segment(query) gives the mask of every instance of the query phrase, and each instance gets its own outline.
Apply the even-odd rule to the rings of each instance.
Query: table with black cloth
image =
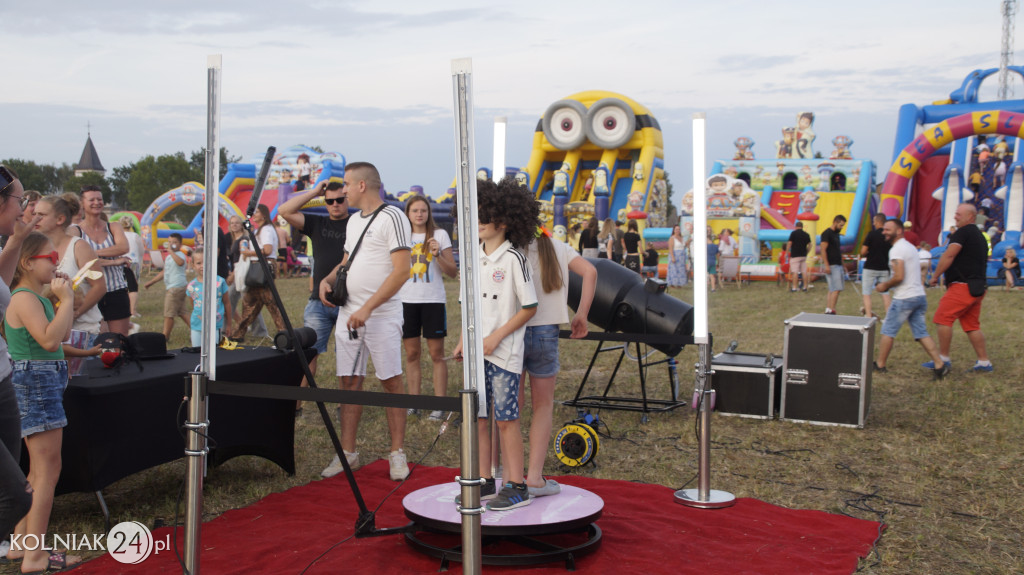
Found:
[[[64,396],[64,407],[69,422],[63,433],[62,471],[55,493],[97,492],[128,475],[184,457],[185,441],[179,429],[188,407],[180,409],[189,371],[199,368],[200,354],[173,350],[174,358],[142,361],[142,371],[132,362],[115,369],[106,369],[99,360],[89,361],[81,376],[72,377]],[[208,399],[210,425],[207,432],[211,439],[209,461],[214,466],[240,455],[256,455],[274,462],[290,475],[294,473],[294,401],[211,395]],[[294,353],[263,347],[217,351],[217,378],[219,382],[272,384],[298,387],[302,379],[301,367]],[[27,469],[27,450],[23,450],[22,466]],[[316,354],[307,349],[307,358]]]

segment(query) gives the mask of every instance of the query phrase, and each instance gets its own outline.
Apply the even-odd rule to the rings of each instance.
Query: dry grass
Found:
[[[813,509],[884,521],[888,526],[873,555],[862,563],[862,572],[876,574],[937,573],[1024,573],[1024,497],[1021,484],[1021,446],[1024,442],[1019,413],[1024,400],[1020,327],[1024,322],[1021,293],[991,291],[985,302],[982,323],[997,372],[986,375],[963,374],[975,357],[961,331],[954,335],[953,358],[956,375],[937,385],[919,364],[927,359],[905,330],[898,339],[887,374],[875,376],[871,411],[865,430],[713,416],[712,486],[742,497],[752,497],[785,507]],[[652,416],[643,424],[638,413],[606,410],[599,414],[610,430],[593,465],[579,471],[596,477],[622,479],[679,487],[695,475],[697,455],[692,410],[685,408]],[[820,312],[824,307],[824,286],[796,295],[767,283],[721,289],[711,297],[710,319],[717,352],[735,338],[741,351],[782,354],[783,320],[803,311]],[[297,474],[289,478],[271,463],[252,457],[238,458],[210,471],[205,490],[205,517],[209,519],[228,509],[246,506],[271,493],[319,479],[319,472],[331,457],[327,436],[316,410],[308,406],[296,425]],[[142,472],[108,487],[104,492],[114,520],[138,520],[151,525],[158,519],[171,522],[185,465],[180,461]],[[57,498],[50,532],[94,533],[105,530],[98,508],[90,494],[72,494]],[[592,351],[593,343],[563,342],[558,399],[572,398]],[[388,443],[382,408],[366,409],[358,446],[364,461],[386,456]],[[438,424],[411,417],[408,427],[406,450],[413,461],[420,458],[435,436]],[[449,431],[423,463],[429,465],[458,466],[458,435]],[[291,318],[300,324],[307,279],[281,281]],[[161,289],[142,294],[143,328],[159,332]],[[621,396],[637,392],[636,368],[621,371],[613,390]],[[679,356],[682,388],[688,389],[697,350],[688,348]],[[656,397],[667,398],[667,376],[661,366],[650,371],[649,388]],[[856,314],[861,299],[849,283],[839,302],[839,313]],[[320,385],[335,387],[333,351],[321,359]],[[555,425],[575,418],[574,410],[558,405]],[[187,332],[179,322],[171,347],[186,345]],[[549,471],[571,474],[549,453]],[[461,385],[460,367],[453,366],[449,390]],[[450,325],[459,326],[458,307],[450,305]],[[690,302],[692,290],[684,288],[671,293]],[[599,374],[608,374],[612,358],[600,360]],[[942,293],[928,290],[932,310]],[[450,282],[447,293],[453,299],[458,287]],[[423,377],[431,377],[426,358]],[[449,351],[457,338],[449,335]]]

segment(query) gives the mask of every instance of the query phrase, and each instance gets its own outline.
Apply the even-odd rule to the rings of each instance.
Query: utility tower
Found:
[[[1013,97],[1013,90],[1008,68],[1013,65],[1015,18],[1017,7],[1017,0],[1003,0],[1001,9],[1003,22],[1002,29],[1002,46],[999,75],[998,100],[1007,100]]]

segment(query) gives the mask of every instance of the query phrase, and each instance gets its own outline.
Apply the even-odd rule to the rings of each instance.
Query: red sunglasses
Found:
[[[53,265],[59,265],[60,257],[57,251],[53,251],[48,254],[42,254],[34,256],[31,256],[27,259],[49,259]]]

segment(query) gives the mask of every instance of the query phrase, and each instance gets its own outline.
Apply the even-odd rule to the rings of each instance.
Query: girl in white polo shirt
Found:
[[[539,223],[539,208],[532,194],[513,179],[505,178],[499,184],[489,181],[477,182],[480,249],[481,330],[485,363],[486,414],[478,420],[480,475],[486,482],[481,488],[481,500],[490,500],[487,509],[506,510],[528,505],[531,501],[523,472],[524,451],[519,414],[519,386],[523,366],[524,338],[527,323],[537,311],[537,302],[529,263],[524,255],[515,249],[529,245]],[[504,461],[504,485],[500,492],[496,492],[496,483],[491,474],[491,444],[489,420],[492,405]],[[453,353],[461,360],[463,344],[461,340]]]

